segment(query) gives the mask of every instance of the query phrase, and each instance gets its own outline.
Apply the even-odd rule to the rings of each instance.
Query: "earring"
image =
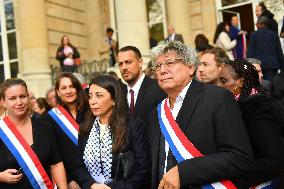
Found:
[[[115,106],[115,103],[113,101],[112,105]]]

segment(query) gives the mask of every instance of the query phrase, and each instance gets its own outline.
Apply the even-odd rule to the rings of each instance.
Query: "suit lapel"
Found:
[[[198,103],[201,96],[201,95],[198,94],[202,91],[203,87],[203,84],[200,83],[194,80],[193,80],[188,90],[184,100],[181,108],[177,116],[176,121],[180,127],[182,131],[186,131],[185,130],[191,117],[193,112],[194,112],[195,108]]]
[[[134,109],[135,115],[136,113],[140,108],[142,104],[144,96],[145,95],[147,86],[149,82],[149,79],[146,75],[145,78],[144,78],[140,88],[138,94],[135,105]]]

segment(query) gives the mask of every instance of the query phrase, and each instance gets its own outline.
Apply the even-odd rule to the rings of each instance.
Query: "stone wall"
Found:
[[[85,13],[86,2],[83,0],[45,0],[46,15],[46,19],[48,38],[48,55],[50,64],[58,66],[59,64],[55,57],[57,49],[59,47],[61,40],[62,35],[68,35],[72,44],[77,47],[81,55],[82,59],[86,59],[87,47],[87,40],[86,17],[86,11]]]

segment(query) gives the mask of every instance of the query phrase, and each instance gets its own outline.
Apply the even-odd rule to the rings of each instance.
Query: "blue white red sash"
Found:
[[[78,143],[78,136],[79,126],[72,116],[61,106],[57,106],[57,107],[52,109],[48,112],[49,114],[55,121],[60,127],[63,131],[77,147]]]
[[[0,137],[4,143],[13,155],[17,161],[19,165],[23,168],[23,171],[34,189],[53,189],[53,185],[50,179],[44,169],[42,165],[37,156],[32,149],[27,143],[11,121],[6,117],[2,119],[0,119]]]
[[[203,154],[197,149],[195,147],[189,140],[181,130],[175,120],[167,104],[168,103],[168,99],[164,99],[158,106],[158,112],[159,122],[160,128],[165,138],[168,143],[171,150],[176,159],[179,163],[185,160],[197,157],[203,156]],[[226,181],[222,181],[203,186],[201,187],[204,189],[237,189],[235,185],[230,181],[228,180],[224,180]]]
[[[274,179],[269,181],[268,181],[260,184],[256,186],[251,187],[250,189],[273,189],[277,187],[278,185],[279,180],[278,179]]]

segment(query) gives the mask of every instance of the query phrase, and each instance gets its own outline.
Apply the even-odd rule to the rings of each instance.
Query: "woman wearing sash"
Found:
[[[78,163],[75,174],[78,178],[80,186],[84,189],[135,189],[147,189],[149,169],[149,161],[147,144],[146,129],[142,121],[130,117],[127,102],[118,81],[111,76],[103,75],[92,80],[90,84],[89,95],[89,101],[90,109],[88,116],[80,129],[79,140],[79,148]],[[128,164],[128,167],[122,165]]]
[[[7,79],[3,84],[1,90],[3,93],[3,104],[6,110],[7,116],[0,120],[0,189],[24,189],[35,188],[42,189],[44,188],[53,189],[53,183],[51,179],[52,177],[60,189],[66,189],[67,187],[66,177],[64,167],[53,134],[50,130],[50,126],[44,122],[30,117],[30,112],[29,108],[30,104],[26,83],[20,79]]]
[[[76,159],[77,150],[78,136],[79,124],[83,122],[84,118],[84,115],[88,108],[87,96],[83,90],[79,81],[72,73],[65,72],[61,74],[57,77],[55,85],[57,106],[48,112],[48,113],[44,119],[54,126],[55,136],[57,140],[59,146],[59,150],[61,154],[66,171],[68,186],[71,189],[78,189],[79,187],[75,180],[73,175],[74,169],[74,163]]]
[[[281,117],[281,108],[277,102],[266,94],[259,81],[258,74],[254,66],[245,60],[237,59],[226,64],[220,74],[220,77],[223,87],[229,89],[235,96],[235,98],[240,106],[248,133],[252,144],[255,160],[250,170],[243,174],[242,180],[244,185],[243,188],[248,188],[255,185],[263,186],[259,188],[265,187],[274,189],[276,182],[271,179],[278,177],[281,172],[283,172],[284,159],[283,144],[281,141],[281,134],[280,129],[283,124]]]

